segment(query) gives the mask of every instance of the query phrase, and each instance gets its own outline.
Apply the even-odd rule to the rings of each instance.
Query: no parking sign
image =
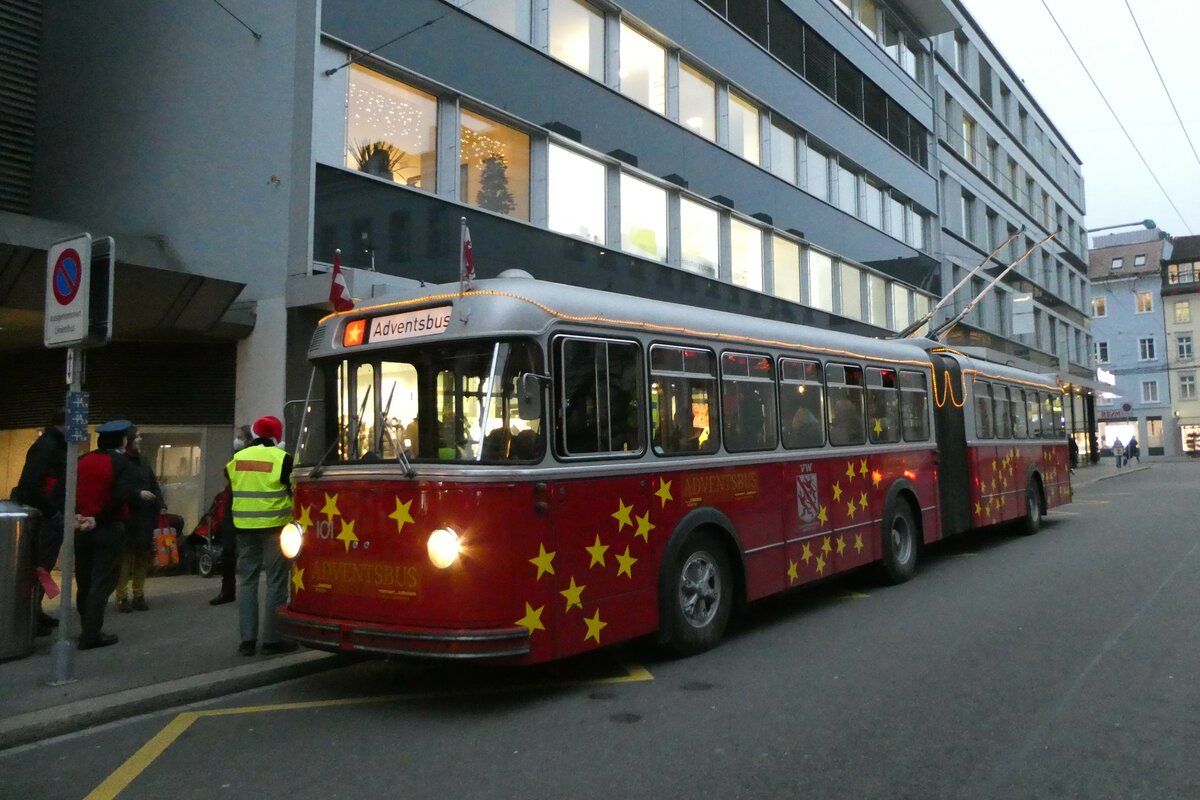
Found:
[[[88,335],[90,289],[91,235],[86,233],[54,244],[48,249],[44,327],[44,343],[46,347],[80,345]]]

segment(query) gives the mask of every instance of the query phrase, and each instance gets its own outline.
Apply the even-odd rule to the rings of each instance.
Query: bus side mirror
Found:
[[[531,373],[524,373],[519,377],[518,392],[518,413],[521,419],[528,421],[541,419],[542,413],[542,383],[547,377]]]

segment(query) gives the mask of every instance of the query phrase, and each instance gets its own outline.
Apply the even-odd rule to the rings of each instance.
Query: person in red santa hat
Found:
[[[261,636],[261,652],[268,655],[296,650],[296,644],[281,640],[275,610],[287,602],[288,560],[280,551],[279,530],[293,518],[291,487],[292,456],[278,446],[283,438],[283,425],[277,417],[265,416],[256,420],[251,427],[253,438],[249,445],[236,452],[226,468],[231,494],[230,511],[237,538],[237,596],[241,642],[237,651],[243,655],[254,656]],[[260,627],[258,595],[259,576],[264,573],[266,577],[266,602]]]

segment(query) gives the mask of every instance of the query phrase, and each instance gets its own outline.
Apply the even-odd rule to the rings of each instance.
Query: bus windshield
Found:
[[[542,351],[531,341],[481,341],[475,340],[412,345],[383,351],[359,352],[348,358],[319,362],[298,460],[301,465],[372,464],[400,461],[401,451],[411,463],[529,463],[541,460],[545,449],[542,418],[523,419],[518,412],[518,381],[524,373],[542,374]]]

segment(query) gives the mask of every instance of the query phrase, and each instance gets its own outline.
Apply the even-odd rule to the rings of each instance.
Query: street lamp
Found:
[[[1157,227],[1155,221],[1151,219],[1145,219],[1145,220],[1087,229],[1089,234],[1093,234],[1097,232],[1119,228],[1141,226],[1149,230],[1153,230]]]

